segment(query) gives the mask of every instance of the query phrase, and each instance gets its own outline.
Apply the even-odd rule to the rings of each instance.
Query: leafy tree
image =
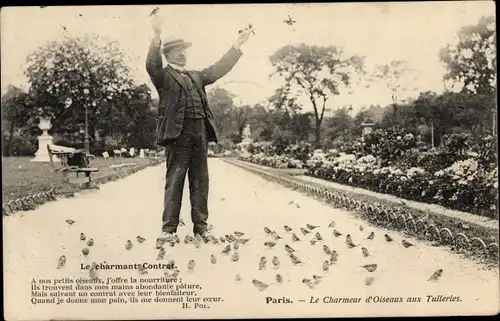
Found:
[[[348,141],[352,139],[353,120],[347,107],[345,107],[336,111],[332,117],[325,119],[325,134],[327,140],[331,142],[338,140]]]
[[[84,122],[84,106],[88,106],[88,111],[90,127],[89,134],[94,135],[101,110],[107,108],[108,103],[116,103],[120,96],[132,97],[127,91],[133,84],[129,75],[129,68],[124,64],[125,57],[117,42],[96,36],[88,36],[74,38],[68,37],[60,41],[52,41],[38,48],[27,57],[27,67],[25,72],[30,85],[29,95],[38,107],[34,114],[46,117],[55,117],[53,131],[68,135],[78,132]],[[64,109],[69,105],[67,101],[71,101],[71,107]]]
[[[252,113],[252,107],[248,105],[243,105],[245,106],[233,106],[232,111],[232,119],[235,126],[237,130],[237,134],[239,135],[241,141],[243,137],[243,132],[245,128]]]
[[[2,111],[2,120],[4,125],[8,128],[9,138],[8,145],[7,143],[6,155],[12,155],[14,136],[15,132],[24,128],[29,120],[29,113],[27,112],[28,96],[26,92],[19,88],[11,85],[1,99]]]
[[[401,60],[395,60],[387,64],[375,66],[377,67],[373,76],[375,81],[382,81],[390,92],[392,100],[393,106],[393,117],[396,122],[397,108],[398,106],[400,93],[408,89],[403,86],[403,84],[407,78],[415,78],[416,75],[414,70],[410,67],[407,61]]]
[[[286,86],[284,87],[278,87],[272,96],[268,98],[268,101],[274,109],[282,109],[289,113],[295,114],[301,111],[302,107],[297,103],[297,98],[291,92],[290,86]]]
[[[252,112],[249,118],[248,122],[251,128],[251,133],[252,139],[256,140],[271,141],[272,137],[274,126],[275,125],[273,121],[272,112],[264,106],[260,104],[257,104],[252,107]]]
[[[155,146],[156,122],[156,110],[151,109],[152,101],[150,89],[146,84],[133,87],[128,90],[131,98],[127,98],[123,103],[124,111],[116,113],[114,118],[118,121],[121,120],[116,119],[116,114],[120,114],[124,116],[122,120],[121,119],[123,126],[111,126],[111,129],[119,133],[126,132],[126,144],[129,146],[135,146],[141,148],[151,148]],[[101,124],[100,128],[104,128],[104,124]],[[103,117],[102,119],[109,119],[109,117]]]
[[[344,57],[343,49],[332,46],[324,47],[301,44],[299,45],[287,45],[277,50],[269,59],[276,71],[272,74],[284,79],[284,87],[279,92],[280,100],[284,102],[283,106],[294,106],[296,101],[300,96],[305,97],[310,101],[313,109],[315,128],[315,145],[319,148],[321,144],[321,126],[323,121],[326,102],[331,98],[340,94],[341,87],[347,87],[350,85],[353,72],[363,72],[363,58],[356,56]]]
[[[220,88],[215,88],[208,92],[207,98],[211,109],[214,115],[215,121],[219,136],[223,139],[225,138],[229,138],[232,133],[233,135],[232,124],[232,111],[234,106],[233,102],[234,94],[230,93],[228,90]]]
[[[449,44],[440,51],[440,58],[447,70],[447,74],[444,77],[445,80],[450,80],[464,85],[461,91],[474,94],[493,94],[496,90],[496,42],[495,17],[490,16],[488,17],[481,17],[477,24],[463,27],[458,34],[458,42],[455,44]]]

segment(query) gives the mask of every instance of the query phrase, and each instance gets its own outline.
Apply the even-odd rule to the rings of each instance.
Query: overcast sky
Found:
[[[463,26],[475,23],[483,15],[494,15],[494,3],[490,1],[470,1],[454,2],[399,3],[316,4],[190,5],[161,6],[160,13],[165,19],[164,35],[178,35],[194,43],[188,52],[188,68],[196,69],[205,67],[213,63],[225,53],[237,36],[237,31],[249,23],[253,23],[256,34],[242,47],[244,54],[232,71],[216,83],[238,95],[241,103],[256,103],[268,97],[279,84],[268,79],[272,69],[268,57],[279,47],[292,43],[342,46],[346,52],[365,56],[368,67],[396,60],[405,60],[416,70],[417,80],[405,85],[409,90],[408,95],[415,95],[424,90],[442,91],[444,70],[438,58],[439,50],[448,43],[454,42],[459,29]],[[26,56],[46,41],[62,39],[65,25],[68,35],[96,33],[118,40],[130,58],[127,63],[134,69],[134,76],[139,83],[147,83],[152,87],[144,66],[145,58],[152,35],[149,14],[156,6],[115,6],[75,7],[36,7],[2,8],[1,25],[1,49],[2,93],[9,84],[28,88],[23,72]],[[330,106],[334,108],[349,104],[358,110],[362,105],[391,103],[391,94],[380,84],[371,85],[368,89],[363,85],[352,89],[351,96],[346,91],[333,99]],[[297,22],[292,27],[283,22],[289,15]]]

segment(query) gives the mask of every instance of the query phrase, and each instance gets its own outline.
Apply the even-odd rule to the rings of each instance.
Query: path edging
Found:
[[[493,261],[498,265],[498,232],[486,229],[482,226],[471,225],[469,234],[477,234],[473,236],[467,236],[465,232],[452,233],[460,220],[444,220],[435,213],[419,213],[419,211],[396,205],[392,202],[387,200],[378,200],[374,197],[341,191],[331,187],[320,186],[311,182],[306,182],[290,175],[282,175],[253,166],[241,161],[225,159],[223,161],[254,173],[267,179],[288,187],[305,192],[314,196],[322,198],[335,207],[344,208],[352,212],[356,212],[376,225],[379,225],[402,231],[410,235],[432,242],[436,245],[451,246],[457,253],[470,254],[476,257]]]
[[[12,200],[6,203],[2,204],[2,209],[3,215],[8,216],[20,211],[27,211],[36,209],[39,206],[50,201],[56,201],[58,197],[64,194],[54,188],[34,194],[28,196]],[[161,159],[152,159],[151,164],[145,164],[128,168],[124,171],[117,172],[110,175],[94,178],[92,182],[99,185],[118,180],[124,178],[149,167],[161,164],[165,160]],[[69,185],[76,188],[80,191],[85,183],[71,183],[70,181]]]

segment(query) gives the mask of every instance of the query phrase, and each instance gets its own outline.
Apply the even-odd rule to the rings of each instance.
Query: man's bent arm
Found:
[[[154,37],[150,45],[146,61],[146,69],[154,85],[159,93],[163,83],[163,64],[162,60],[160,46],[161,48],[161,43],[159,33],[155,33]]]
[[[230,49],[220,60],[213,65],[201,71],[200,74],[204,86],[210,85],[228,73],[234,66],[242,55],[242,51],[240,50],[239,45],[235,44]]]

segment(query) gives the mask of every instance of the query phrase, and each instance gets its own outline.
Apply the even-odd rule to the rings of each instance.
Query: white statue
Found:
[[[246,139],[250,138],[251,133],[250,132],[250,126],[251,125],[247,124],[243,131],[243,138],[247,138]]]

